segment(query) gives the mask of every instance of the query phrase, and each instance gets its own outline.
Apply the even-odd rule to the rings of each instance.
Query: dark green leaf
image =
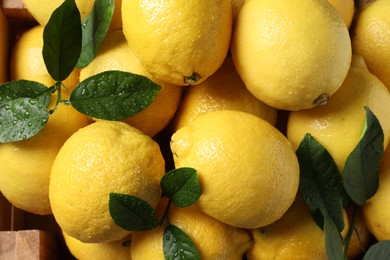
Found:
[[[191,205],[197,201],[201,194],[201,188],[198,180],[198,176],[196,170],[192,168],[183,167],[183,168],[174,169],[165,174],[162,179],[160,184],[162,188],[163,195],[171,198],[174,204],[179,207],[187,207]]]
[[[379,178],[378,174],[382,157],[384,152],[384,133],[378,120],[371,110],[367,107],[365,107],[366,113],[366,125],[364,134],[360,141],[352,152],[348,157],[342,174],[342,178],[346,192],[357,205],[362,205],[370,198],[374,195],[377,190],[379,183]]]
[[[160,89],[160,87],[147,78],[143,76],[121,71],[106,71],[88,78],[78,84],[71,94],[70,101],[72,106],[83,114],[96,118],[111,120],[121,120],[132,116],[138,113],[147,107],[156,97]]]
[[[46,107],[50,104],[51,95],[46,86],[38,82],[25,80],[18,80],[16,81],[11,81],[0,85],[0,104],[7,102],[14,99],[25,97],[36,99],[42,104]]]
[[[46,107],[37,100],[30,98],[20,98],[11,100],[0,105],[0,142],[3,143],[19,141],[32,137],[42,130],[47,123],[49,114]]]
[[[115,0],[95,0],[93,7],[89,15],[82,24],[82,51],[76,67],[82,68],[86,67],[96,56],[100,45],[106,34],[109,28],[114,10]]]
[[[302,140],[299,147],[296,151],[300,167],[300,177],[299,192],[312,212],[313,217],[318,226],[323,228],[324,223],[323,214],[320,212],[327,212],[337,227],[340,232],[344,229],[343,214],[343,202],[345,194],[342,184],[341,178],[334,160],[324,147],[313,138],[310,134],[306,134]]]
[[[117,225],[126,230],[131,231],[137,231],[148,230],[152,229],[158,225],[158,221],[157,216],[153,207],[143,200],[137,197],[131,195],[115,193],[110,193],[109,200],[109,211],[112,218]]]
[[[81,44],[82,35],[80,13],[75,3],[75,0],[65,0],[52,14],[44,29],[43,38],[44,43],[42,52],[45,64],[48,71],[52,78],[56,81],[62,81],[68,77],[75,67],[79,58],[81,51]]]
[[[364,256],[363,260],[389,260],[390,258],[390,240],[383,240],[372,245],[368,250]]]
[[[328,215],[328,214],[324,212],[324,224],[325,246],[328,259],[337,260],[342,260],[343,258],[343,240],[335,224],[332,220]]]
[[[170,224],[165,228],[163,238],[163,246],[164,258],[167,260],[182,260],[186,259],[191,260],[196,260],[201,258],[195,246],[189,236],[181,230],[181,229],[174,225]]]

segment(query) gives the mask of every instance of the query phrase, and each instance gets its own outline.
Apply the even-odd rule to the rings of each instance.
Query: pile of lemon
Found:
[[[69,106],[60,104],[43,131],[31,139],[13,143],[0,144],[0,191],[14,206],[35,214],[52,214],[61,228],[70,251],[78,259],[163,259],[162,238],[163,227],[141,232],[129,232],[116,225],[108,212],[108,194],[114,192],[135,195],[159,210],[165,203],[159,183],[172,161],[175,167],[193,167],[198,173],[203,193],[195,204],[187,208],[171,207],[169,220],[186,232],[194,242],[202,259],[326,259],[323,231],[317,226],[298,192],[299,180],[299,165],[295,151],[306,133],[311,133],[330,153],[341,173],[347,158],[360,139],[365,118],[364,106],[368,106],[378,118],[384,132],[384,148],[389,143],[390,131],[390,0],[357,1],[349,0],[189,0],[185,1],[151,0],[116,0],[113,21],[95,59],[85,68],[76,70],[63,82],[69,92],[82,80],[105,70],[121,70],[143,75],[160,85],[161,89],[155,101],[142,112],[121,122],[90,119]],[[12,49],[9,66],[10,80],[24,79],[37,81],[51,87],[54,83],[47,71],[42,57],[43,29],[53,11],[62,1],[24,0],[24,4],[37,21],[37,25],[22,34]],[[348,255],[351,259],[362,253],[373,240],[390,240],[390,149],[386,149],[381,167],[378,193],[365,204],[358,216]],[[78,0],[77,5],[83,19],[89,14],[94,1]],[[160,149],[165,142],[170,144],[169,153]],[[348,223],[350,212],[346,211],[344,220]],[[130,247],[122,245],[131,239]]]

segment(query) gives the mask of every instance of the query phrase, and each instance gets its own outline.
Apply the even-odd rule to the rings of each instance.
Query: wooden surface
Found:
[[[55,237],[52,233],[39,230],[25,230],[21,231],[0,231],[0,259],[5,260],[34,260],[57,259],[56,252],[56,248]]]
[[[2,8],[5,14],[10,20],[27,21],[34,21],[34,19],[24,6],[22,0],[0,0]]]

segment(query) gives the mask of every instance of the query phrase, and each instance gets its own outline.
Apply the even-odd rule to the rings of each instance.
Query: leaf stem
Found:
[[[171,224],[170,223],[168,213],[169,215],[170,206],[171,208],[172,201],[170,198],[169,200],[163,215],[161,219],[159,224],[160,224],[161,227],[164,223],[164,219],[165,220],[167,225]]]
[[[51,114],[55,111],[58,106],[59,102],[60,104],[61,98],[61,90],[62,82],[60,81],[56,81],[54,85],[54,88],[55,90],[51,92],[54,92],[52,93],[57,92],[57,96],[56,101],[53,107],[53,108],[50,109],[49,112]]]
[[[353,208],[351,222],[346,236],[344,240],[344,248],[343,259],[347,260],[348,258],[348,249],[351,237],[355,228],[356,219],[358,206],[355,204],[353,204]]]

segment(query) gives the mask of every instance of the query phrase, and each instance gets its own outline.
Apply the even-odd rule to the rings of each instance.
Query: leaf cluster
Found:
[[[0,143],[21,141],[34,136],[44,128],[48,121],[50,115],[54,113],[59,103],[72,106],[80,112],[90,117],[111,120],[121,120],[133,116],[146,108],[157,97],[160,87],[144,76],[122,71],[106,71],[87,78],[78,84],[70,94],[69,100],[63,99],[61,94],[63,89],[67,90],[62,81],[69,76],[76,67],[82,68],[86,66],[96,57],[99,47],[107,32],[113,15],[115,0],[96,0],[90,14],[84,21],[80,21],[80,13],[74,0],[65,0],[52,14],[43,31],[43,46],[42,53],[45,65],[50,75],[55,82],[54,86],[46,86],[35,81],[17,80],[0,84]],[[55,104],[49,108],[50,103]],[[55,98],[54,102],[50,101]]]
[[[366,118],[363,128],[363,133],[359,142],[350,154],[347,159],[342,173],[340,173],[333,159],[327,150],[309,133],[304,136],[296,152],[300,167],[300,178],[299,193],[303,198],[310,210],[314,220],[320,228],[324,229],[326,251],[329,259],[347,259],[347,255],[349,243],[355,225],[354,220],[356,216],[356,207],[361,206],[376,193],[379,183],[379,170],[384,151],[384,133],[378,120],[372,111],[365,106]],[[344,240],[340,234],[344,230],[343,209],[351,204],[354,208],[351,224]],[[389,250],[387,243],[382,243],[369,250],[370,254],[367,253],[364,259],[379,259],[371,257]]]
[[[123,229],[130,231],[141,231],[153,229],[166,223],[163,235],[163,243],[162,245],[165,259],[200,259],[199,254],[191,239],[185,232],[175,225],[170,223],[169,218],[169,211],[172,203],[178,207],[188,207],[197,201],[201,194],[201,188],[198,180],[198,176],[196,170],[192,168],[183,167],[172,170],[166,173],[161,180],[160,184],[164,197],[170,198],[163,215],[159,221],[156,211],[145,201],[135,196],[112,192],[109,196],[109,211],[114,222]]]

